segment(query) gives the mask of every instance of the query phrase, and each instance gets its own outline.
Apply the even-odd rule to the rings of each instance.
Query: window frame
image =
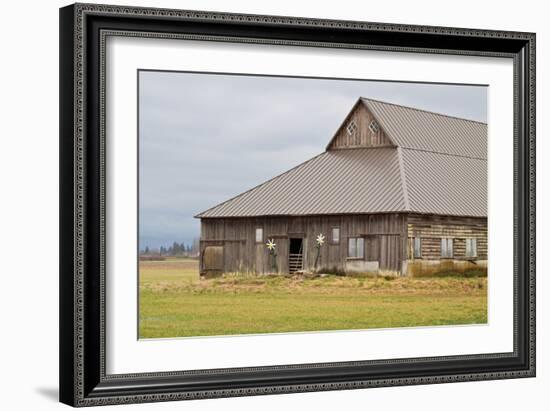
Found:
[[[348,124],[346,127],[347,134],[350,136],[352,136],[356,134],[358,127],[356,122],[355,119],[352,119]]]
[[[440,258],[443,259],[450,259],[454,258],[454,238],[450,237],[443,237],[445,238],[441,238],[440,245]],[[451,245],[450,250],[450,254],[449,251],[449,244]],[[443,246],[444,242],[445,244],[445,248]],[[445,254],[443,251],[445,250]]]
[[[413,255],[413,259],[421,259],[422,257],[422,241],[421,237],[413,237],[412,249]],[[417,250],[416,243],[418,240],[418,253],[417,255]]]
[[[256,227],[255,230],[255,243],[258,244],[263,244],[264,242],[264,231],[263,227]],[[258,239],[258,230],[261,230],[261,239],[259,242]]]
[[[379,124],[373,118],[369,124],[369,126],[368,127],[371,133],[374,134],[378,133],[380,129]]]
[[[336,245],[340,244],[341,240],[341,230],[339,226],[333,226],[332,228],[331,226],[330,237],[330,244]],[[334,239],[334,230],[337,230],[338,232],[338,237],[336,241]]]
[[[347,259],[358,260],[364,260],[365,258],[365,238],[361,236],[356,236],[354,237],[348,237],[347,254]],[[355,245],[354,249],[355,251],[355,255],[350,255],[350,243],[353,239],[355,241]],[[359,241],[362,245],[360,248],[358,245]],[[358,250],[362,250],[359,254]]]
[[[465,256],[468,258],[476,258],[478,257],[477,244],[477,238],[466,238],[465,252]]]

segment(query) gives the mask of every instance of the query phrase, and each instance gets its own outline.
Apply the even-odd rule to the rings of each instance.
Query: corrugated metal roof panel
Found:
[[[398,212],[405,210],[399,161],[396,148],[380,148],[378,149],[360,149],[327,151],[272,179],[227,201],[201,213],[197,217],[203,218],[222,217],[242,217],[284,215],[351,214],[360,213]]]
[[[486,159],[487,155],[487,125],[483,123],[449,116],[365,98],[361,99],[377,119],[381,126],[389,136],[393,143],[400,147]]]
[[[447,215],[487,217],[487,161],[483,159],[478,159],[416,150],[402,149],[403,164],[407,187],[407,191],[410,209],[414,212]]]
[[[410,212],[451,215],[487,217],[487,124],[363,98],[364,102],[397,147],[385,148],[364,148],[329,150],[260,185],[197,215],[199,218],[292,215],[353,214],[391,212]]]

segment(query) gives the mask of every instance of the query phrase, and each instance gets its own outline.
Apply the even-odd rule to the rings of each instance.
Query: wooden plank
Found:
[[[409,238],[416,237],[420,237],[422,242],[422,258],[429,259],[440,259],[440,244],[441,238],[453,238],[454,252],[454,259],[482,260],[487,259],[487,220],[482,218],[447,216],[428,216],[412,215],[408,217],[407,234]],[[465,240],[468,238],[477,238],[477,258],[466,257]]]
[[[364,147],[387,146],[391,146],[391,142],[380,126],[377,132],[372,132],[369,128],[371,121],[375,120],[373,116],[361,102],[352,111],[348,116],[335,136],[330,145],[329,149],[338,149]],[[350,134],[347,128],[352,122],[356,124],[356,129],[354,133]]]
[[[203,268],[208,271],[213,270],[220,271],[224,269],[224,246],[206,246],[203,255]]]
[[[404,215],[381,214],[377,215],[351,215],[327,216],[249,218],[230,219],[202,219],[201,224],[201,252],[207,245],[225,245],[224,270],[233,270],[240,266],[245,270],[261,273],[272,270],[265,244],[255,244],[255,229],[261,226],[264,230],[264,239],[273,238],[277,244],[277,264],[280,272],[288,272],[288,259],[289,237],[293,236],[303,238],[303,263],[305,269],[313,270],[316,254],[316,238],[318,234],[325,234],[326,243],[320,248],[319,268],[331,271],[344,271],[347,255],[348,237],[357,237],[373,238],[384,235],[401,239],[402,233],[407,231]],[[374,261],[378,260],[380,244],[369,244],[366,240],[365,255]],[[329,243],[332,227],[340,227],[340,241],[337,245]],[[392,262],[401,254],[401,250],[390,250]],[[392,268],[397,263],[391,262]]]

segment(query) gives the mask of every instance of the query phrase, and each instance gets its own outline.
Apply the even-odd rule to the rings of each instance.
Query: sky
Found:
[[[139,233],[140,249],[171,245],[175,241],[189,244],[200,235],[200,220],[194,216],[295,166],[324,151],[327,144],[356,101],[361,96],[479,121],[487,122],[487,87],[477,85],[455,85],[327,79],[148,71],[139,71]]]

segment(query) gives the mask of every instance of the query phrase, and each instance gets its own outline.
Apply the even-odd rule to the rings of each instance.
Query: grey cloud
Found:
[[[199,235],[199,225],[194,215],[275,176],[323,151],[334,132],[359,96],[363,96],[486,122],[487,104],[486,87],[386,82],[313,79],[163,72],[140,72],[139,114],[140,175],[140,246],[156,247],[178,241],[189,242]]]

